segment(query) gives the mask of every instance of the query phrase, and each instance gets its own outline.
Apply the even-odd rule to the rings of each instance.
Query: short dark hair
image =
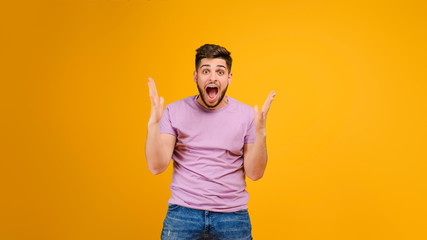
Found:
[[[232,61],[232,59],[230,55],[231,53],[226,49],[225,48],[218,45],[212,44],[205,44],[197,49],[196,52],[197,52],[195,62],[196,68],[196,72],[198,69],[202,58],[220,58],[225,60],[229,72],[231,71]]]

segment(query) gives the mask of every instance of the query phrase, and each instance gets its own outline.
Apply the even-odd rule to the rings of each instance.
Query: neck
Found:
[[[207,106],[201,98],[200,94],[197,99],[197,102],[201,104],[204,108],[211,110],[214,110],[219,109],[227,105],[228,103],[228,98],[229,97],[225,96],[224,97],[218,105],[214,107],[211,107]]]

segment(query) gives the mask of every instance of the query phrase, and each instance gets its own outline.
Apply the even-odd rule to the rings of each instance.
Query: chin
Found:
[[[223,100],[225,96],[226,92],[228,88],[228,84],[222,92],[220,88],[217,88],[218,92],[217,93],[217,98],[218,98],[214,103],[210,104],[208,100],[208,94],[207,89],[202,89],[198,84],[197,86],[199,91],[199,95],[204,103],[208,108],[214,108],[218,106]]]

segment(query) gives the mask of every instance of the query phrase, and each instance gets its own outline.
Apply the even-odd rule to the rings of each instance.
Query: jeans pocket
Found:
[[[168,211],[173,211],[179,208],[181,206],[174,204],[169,204],[168,207]]]
[[[239,215],[248,215],[248,210],[246,209],[245,209],[238,211],[232,213]]]

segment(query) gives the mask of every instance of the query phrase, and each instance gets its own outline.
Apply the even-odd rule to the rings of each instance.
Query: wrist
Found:
[[[156,127],[160,125],[160,122],[152,121],[150,120],[147,125],[148,128]]]
[[[258,136],[262,137],[266,137],[266,129],[265,128],[263,129],[256,129],[255,134]]]

